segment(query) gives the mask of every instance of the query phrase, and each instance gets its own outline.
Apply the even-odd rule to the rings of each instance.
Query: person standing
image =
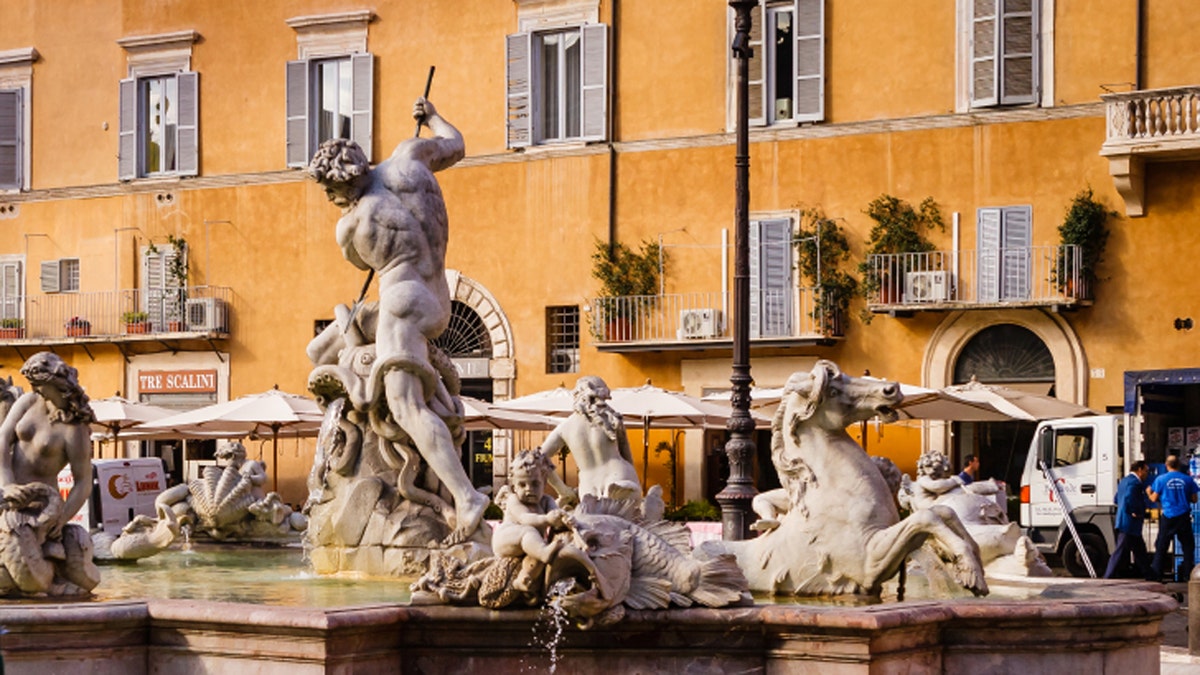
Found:
[[[1149,475],[1149,468],[1146,462],[1139,460],[1132,464],[1130,472],[1119,482],[1115,502],[1117,507],[1115,528],[1117,532],[1116,544],[1104,574],[1104,578],[1116,578],[1118,572],[1129,559],[1132,553],[1134,565],[1139,576],[1146,579],[1153,578],[1143,534],[1147,505],[1146,481]]]
[[[1166,459],[1167,473],[1158,476],[1147,490],[1150,500],[1161,504],[1162,512],[1152,566],[1152,574],[1155,580],[1161,580],[1168,550],[1174,539],[1178,538],[1183,560],[1178,577],[1187,580],[1194,565],[1194,550],[1195,544],[1191,519],[1191,504],[1196,502],[1200,489],[1192,479],[1182,471],[1182,465],[1178,456],[1172,455]]]
[[[980,465],[978,457],[973,454],[967,454],[964,460],[964,468],[957,476],[964,486],[969,485],[978,479]]]

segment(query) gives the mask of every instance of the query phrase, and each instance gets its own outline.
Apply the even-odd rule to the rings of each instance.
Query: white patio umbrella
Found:
[[[176,411],[158,406],[129,400],[119,396],[115,396],[107,398],[89,401],[95,418],[92,427],[94,432],[107,434],[112,440],[115,448],[122,431],[175,414]]]
[[[894,408],[899,419],[913,419],[973,422],[1012,421],[1012,416],[983,401],[968,400],[943,391],[900,383],[903,400]]]
[[[464,426],[468,431],[493,430],[552,430],[561,420],[541,415],[504,409],[482,400],[467,396],[460,396],[464,409]]]
[[[200,408],[143,424],[140,428],[146,431],[166,431],[179,434],[185,437],[189,434],[234,436],[240,437],[252,434],[264,436],[269,432],[272,439],[273,459],[272,463],[273,489],[277,491],[278,439],[281,429],[297,436],[314,436],[319,432],[324,413],[313,399],[280,391],[276,388],[263,393],[250,395]]]
[[[955,397],[977,403],[985,403],[1014,419],[1031,421],[1098,414],[1089,408],[1049,396],[1040,395],[998,385],[983,384],[973,379],[967,384],[946,387],[942,391]]]

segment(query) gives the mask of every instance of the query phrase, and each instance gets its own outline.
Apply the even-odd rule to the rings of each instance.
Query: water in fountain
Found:
[[[182,538],[181,551],[184,554],[192,554],[192,544],[190,539],[191,527],[189,524],[183,524],[180,529],[180,534]]]
[[[549,656],[550,664],[548,672],[555,673],[559,660],[558,649],[564,638],[564,630],[570,621],[562,601],[573,589],[576,581],[572,578],[565,578],[553,583],[547,595],[547,601],[532,628],[534,634],[530,646],[536,649],[543,649]]]

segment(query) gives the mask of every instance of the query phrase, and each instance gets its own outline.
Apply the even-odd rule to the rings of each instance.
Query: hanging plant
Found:
[[[799,226],[796,240],[797,264],[801,285],[816,289],[816,296],[811,317],[821,322],[824,329],[831,335],[841,335],[842,320],[847,314],[851,299],[858,291],[859,281],[840,267],[850,259],[850,245],[843,229],[836,221],[827,217],[819,207],[800,211]]]
[[[862,281],[859,287],[863,296],[870,302],[889,292],[901,288],[904,274],[912,268],[917,257],[900,255],[935,251],[936,247],[926,237],[927,231],[935,229],[945,232],[945,225],[940,210],[932,197],[925,198],[916,209],[906,201],[884,193],[871,202],[865,212],[875,222],[869,235],[863,261],[858,265]],[[886,255],[882,269],[870,259],[872,255]],[[870,323],[871,313],[864,309],[862,316],[864,323]]]
[[[1078,278],[1085,283],[1085,296],[1090,294],[1090,290],[1097,279],[1096,270],[1101,261],[1110,231],[1107,226],[1108,218],[1120,218],[1120,213],[1108,209],[1094,198],[1093,190],[1089,187],[1082,190],[1073,197],[1063,221],[1058,229],[1061,246],[1075,246],[1079,249],[1062,248],[1052,272],[1052,280],[1060,291],[1064,290]]]

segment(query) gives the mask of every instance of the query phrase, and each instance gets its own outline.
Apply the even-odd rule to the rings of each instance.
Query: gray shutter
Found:
[[[751,337],[773,337],[790,336],[792,332],[792,245],[792,224],[790,219],[762,220],[751,224],[751,266],[750,275],[751,297],[750,309]]]
[[[0,263],[0,318],[20,318],[22,314],[22,263],[18,261]]]
[[[1034,103],[1037,99],[1038,37],[1037,0],[1006,0],[1002,5],[1002,15],[1000,19],[1000,38],[998,42],[1001,59],[1000,71],[1000,104],[1021,104]]]
[[[0,188],[22,188],[22,174],[23,165],[22,138],[23,125],[22,120],[22,93],[20,89],[0,90]]]
[[[1023,300],[1029,298],[1031,279],[1031,223],[1032,211],[1031,206],[1022,206],[1002,209],[1002,222],[1001,295],[1001,300]]]
[[[40,268],[40,285],[42,293],[58,293],[61,289],[61,267],[60,260],[42,261]]]
[[[794,53],[796,81],[794,99],[794,119],[799,122],[823,121],[824,117],[825,43],[824,0],[795,0],[794,36],[796,41]]]
[[[996,14],[997,4],[1002,0],[971,0],[973,4],[971,35],[971,105],[976,106],[996,105],[999,101],[998,90],[998,62],[999,26]]]
[[[590,24],[582,26],[581,33],[582,76],[581,81],[582,109],[582,141],[601,141],[607,139],[608,67],[608,26],[603,24]]]
[[[765,28],[765,19],[764,0],[760,0],[759,4],[752,9],[752,21],[750,39],[750,45],[752,52],[748,65],[748,121],[750,125],[763,126],[767,124],[767,91],[766,82],[768,75],[763,35]],[[736,63],[731,50],[729,58],[734,59],[734,78],[731,82],[731,86],[736,86]]]
[[[287,166],[301,168],[307,165],[313,153],[309,148],[310,136],[308,116],[309,112],[309,62],[304,60],[288,62],[286,68],[286,156]]]
[[[177,75],[179,102],[177,137],[178,159],[178,173],[183,176],[198,176],[198,72],[182,72]]]
[[[118,175],[119,180],[131,180],[137,177],[138,165],[137,151],[138,145],[136,136],[138,111],[137,98],[137,79],[122,79],[119,86],[119,120]]]
[[[374,56],[369,53],[358,53],[351,56],[352,101],[351,122],[351,139],[361,147],[369,162],[373,160],[373,94]]]
[[[165,314],[167,307],[165,300],[167,289],[166,269],[168,261],[178,253],[173,245],[156,246],[153,251],[149,247],[143,248],[142,310],[146,312],[151,323],[156,326],[165,326],[165,322],[168,318]],[[170,318],[178,321],[178,315]]]
[[[531,66],[532,68],[530,35],[525,32],[506,36],[506,76],[507,106],[506,123],[508,148],[528,147],[532,143]]]
[[[998,302],[1000,297],[999,282],[1001,235],[1001,208],[980,208],[977,212],[977,245],[978,249],[977,280],[977,296],[979,302]]]

